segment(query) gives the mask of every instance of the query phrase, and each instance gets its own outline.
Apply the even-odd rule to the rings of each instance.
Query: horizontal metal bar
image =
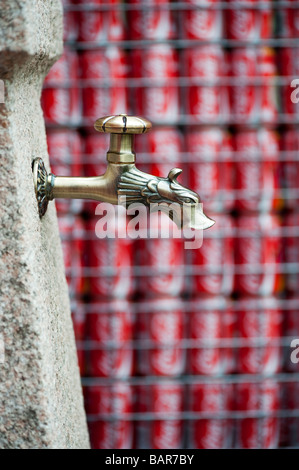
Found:
[[[155,3],[140,2],[139,4],[118,2],[119,3],[104,3],[101,5],[93,5],[88,3],[77,5],[69,4],[64,6],[64,10],[78,12],[83,11],[87,12],[116,11],[151,11],[168,10],[172,11],[193,10],[248,10],[278,10],[286,8],[291,9],[299,8],[299,2],[279,1],[269,3],[264,1],[254,3],[243,1],[231,3],[232,2],[219,2],[211,3],[208,5],[200,5],[193,3],[180,2],[174,3],[171,2],[167,3],[161,3],[158,5]]]
[[[186,386],[190,385],[205,384],[221,384],[219,385],[233,384],[252,383],[261,384],[265,382],[271,382],[281,384],[299,382],[299,373],[279,373],[266,375],[262,374],[230,374],[213,376],[201,375],[183,375],[174,378],[150,375],[142,377],[125,377],[121,378],[103,377],[81,377],[81,383],[85,387],[112,386],[121,383],[125,383],[133,387],[136,386],[146,385],[147,386],[169,384]]]
[[[107,266],[103,267],[79,268],[75,266],[66,269],[66,273],[68,277],[98,277],[102,276],[107,277],[121,274],[123,276],[133,274],[134,277],[147,277],[168,274],[175,276],[181,276],[194,275],[199,276],[212,275],[246,275],[289,274],[298,274],[299,270],[299,263],[293,263],[273,264],[269,263],[261,264],[254,263],[252,264],[216,265],[195,266],[189,265],[180,265],[163,267],[143,266],[128,266],[120,268]]]
[[[216,311],[226,311],[228,310],[234,312],[242,311],[263,310],[265,309],[265,302],[263,298],[254,298],[249,300],[245,303],[241,301],[228,299],[224,302],[220,301]],[[107,314],[107,301],[98,302],[94,300],[83,305],[80,300],[72,302],[72,311],[76,312],[77,307],[80,313],[83,309],[84,314],[95,314],[99,315],[103,314]],[[159,311],[159,302],[156,306],[144,301],[129,301],[129,307],[131,312],[135,315],[140,314],[151,314],[156,311]],[[295,315],[299,315],[299,298],[291,299],[287,299],[275,298],[275,305],[278,310],[283,311],[298,310]],[[198,300],[184,300],[180,302],[179,307],[181,312],[187,313],[194,312],[198,307],[199,298]],[[210,311],[210,303],[205,304],[204,299],[200,304],[200,309],[202,312],[206,311]]]
[[[161,153],[154,153],[138,152],[138,160],[140,164],[149,163],[157,163],[162,164],[165,166],[177,165],[191,162],[199,164],[204,163],[215,163],[219,162],[228,163],[238,163],[255,162],[259,163],[272,162],[276,165],[279,165],[284,162],[299,162],[299,149],[294,151],[279,151],[279,157],[271,155],[271,152],[267,152],[260,150],[251,151],[250,158],[245,156],[242,152],[234,151],[220,150],[216,154],[205,150],[195,153],[179,151],[175,153],[171,160],[161,163],[161,159],[165,156]],[[69,155],[65,154],[62,159],[59,155],[51,154],[50,159],[53,166],[62,164],[73,165],[78,166],[78,162],[73,160],[73,155]],[[95,160],[95,156],[88,154],[81,153],[79,165],[83,166],[90,165],[96,166],[97,164],[101,164],[101,160],[105,162],[105,155],[100,156],[100,160]],[[174,125],[169,130],[180,132]]]
[[[262,39],[258,38],[254,40],[236,40],[220,38],[220,39],[199,40],[179,39],[164,39],[146,40],[148,39],[133,40],[113,41],[103,40],[95,42],[80,42],[66,41],[65,44],[69,47],[80,51],[87,50],[105,49],[111,46],[120,46],[124,49],[128,50],[135,49],[145,49],[154,45],[152,44],[166,44],[178,49],[184,49],[207,45],[219,45],[226,48],[237,48],[250,46],[259,48],[262,47],[270,47],[281,48],[279,47],[296,48],[299,46],[298,42],[298,38],[278,38]]]
[[[81,89],[89,88],[102,89],[133,88],[140,88],[167,87],[172,86],[181,88],[197,86],[213,87],[228,86],[233,88],[237,87],[252,86],[272,86],[274,87],[286,85],[290,86],[291,82],[296,76],[265,76],[248,77],[244,76],[236,77],[227,77],[225,76],[200,78],[192,77],[164,78],[155,77],[149,78],[133,78],[129,76],[125,78],[115,78],[111,77],[100,79],[78,79],[62,81],[57,81],[53,80],[45,82],[43,88],[46,89],[51,89],[55,88],[64,89],[76,88]],[[299,46],[299,38],[298,40],[298,48]]]
[[[204,239],[222,239],[233,238],[237,239],[242,238],[257,238],[259,239],[264,237],[277,238],[294,238],[299,239],[299,227],[296,226],[292,227],[283,226],[276,229],[272,229],[271,232],[267,231],[263,232],[254,230],[249,230],[237,228],[220,228],[214,233],[204,233]],[[64,241],[68,241],[70,242],[78,240],[98,240],[98,238],[93,230],[81,230],[74,229],[72,233],[68,234],[61,233],[61,239]],[[94,216],[95,219],[100,220],[100,216]],[[286,262],[281,262],[278,264],[286,264]],[[263,214],[259,214],[262,219]],[[217,218],[217,215],[212,215],[216,218]],[[297,268],[297,265],[294,267]]]
[[[151,339],[143,338],[140,340],[116,341],[116,340],[98,342],[90,340],[81,341],[77,341],[77,348],[86,351],[114,351],[118,350],[122,351],[167,350],[181,350],[186,351],[192,349],[200,350],[201,349],[218,349],[267,348],[278,348],[285,346],[289,348],[293,351],[290,347],[291,343],[294,339],[294,336],[283,336],[279,337],[269,337],[243,338],[239,337],[211,339],[210,338],[200,339],[195,339],[179,338],[175,340],[164,340],[159,342]],[[299,338],[299,329],[298,336]]]
[[[274,121],[263,119],[259,114],[253,118],[249,118],[243,120],[235,116],[230,115],[211,119],[209,116],[183,115],[174,116],[172,120],[168,118],[157,119],[152,117],[149,117],[153,125],[157,127],[187,126],[200,127],[203,129],[207,127],[221,127],[230,125],[234,125],[242,127],[247,126],[254,130],[260,128],[261,125],[265,125],[275,127],[282,124],[290,124],[294,126],[299,124],[299,114],[278,114]],[[95,122],[92,119],[82,119],[76,123],[68,122],[62,124],[49,122],[46,118],[46,125],[48,129],[68,129],[91,128]]]
[[[105,414],[91,415],[87,415],[88,422],[102,421],[111,422],[118,421],[129,422],[133,421],[142,422],[149,422],[161,420],[174,421],[188,421],[211,420],[228,420],[230,421],[246,419],[260,419],[275,418],[279,419],[294,418],[299,418],[299,409],[292,410],[276,410],[262,411],[258,410],[234,411],[229,410],[227,411],[203,412],[189,411],[185,411],[173,413],[144,412],[136,413],[123,413],[123,414],[115,412]]]

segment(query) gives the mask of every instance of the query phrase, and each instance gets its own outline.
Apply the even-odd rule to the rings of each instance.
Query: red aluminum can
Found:
[[[166,297],[170,296],[174,297],[182,294],[184,287],[184,272],[183,268],[184,262],[184,242],[182,238],[176,238],[178,230],[174,224],[165,214],[157,213],[151,213],[149,218],[147,216],[142,220],[148,222],[146,235],[150,238],[143,238],[138,240],[136,244],[137,256],[137,262],[141,269],[141,275],[137,278],[138,290],[144,297]],[[156,233],[152,233],[155,228]]]
[[[189,372],[193,374],[216,375],[234,372],[234,351],[232,347],[223,348],[219,348],[222,339],[228,341],[233,338],[235,317],[228,302],[222,297],[214,297],[195,300],[192,304],[192,310],[189,317],[188,322],[189,337],[193,343],[199,342],[202,346],[198,348],[191,347],[189,354]]]
[[[282,147],[282,151],[286,153],[286,159],[281,164],[281,176],[283,189],[287,192],[286,196],[284,198],[284,206],[288,209],[296,210],[298,203],[299,196],[298,192],[299,184],[299,164],[298,160],[299,142],[299,135],[297,130],[293,129],[287,129],[282,135],[281,141]],[[294,191],[294,195],[292,194]]]
[[[255,8],[260,2],[256,0],[228,0],[233,5],[239,4],[242,8],[233,9],[233,8],[226,10],[226,25],[227,37],[230,39],[243,41],[246,40],[270,39],[273,34],[273,24],[274,16],[270,0],[262,1],[263,4],[267,3],[268,4],[261,9]],[[242,7],[242,3],[247,4],[252,2],[252,9]]]
[[[299,76],[299,47],[291,47],[287,48],[281,48],[279,56],[280,74],[284,77],[290,77],[286,79],[286,83],[282,86],[281,95],[282,106],[282,110],[284,114],[290,115],[290,119],[289,123],[292,124],[294,115],[298,117],[299,113],[298,97],[298,84],[296,84],[296,87],[291,87],[292,80]]]
[[[246,374],[264,374],[268,375],[275,374],[281,371],[282,363],[282,350],[281,346],[278,342],[282,336],[282,314],[279,309],[277,299],[273,298],[251,299],[243,299],[240,300],[240,307],[237,313],[236,328],[236,334],[242,344],[238,350],[237,372]],[[256,340],[260,342],[260,345],[253,345]]]
[[[280,220],[277,216],[269,214],[263,215],[255,215],[241,216],[237,221],[237,237],[235,245],[235,267],[236,271],[235,278],[235,289],[239,294],[247,296],[271,296],[280,293],[283,287],[283,279],[279,271],[282,253],[281,234],[281,225]]]
[[[81,218],[69,214],[58,217],[58,223],[61,237],[65,268],[66,270],[66,277],[68,284],[71,299],[79,297],[84,294],[83,260],[84,232],[84,225]]]
[[[134,90],[135,106],[135,112],[139,115],[146,115],[150,119],[158,121],[166,121],[175,123],[179,115],[179,91],[176,79],[178,75],[178,54],[172,47],[166,44],[159,44],[148,47],[146,50],[134,50],[131,56],[132,60],[134,77],[151,80],[151,84]]]
[[[114,215],[101,216],[97,219],[91,219],[88,224],[89,236],[89,240],[87,246],[87,260],[88,266],[91,270],[89,281],[91,294],[94,298],[109,299],[117,298],[122,299],[128,298],[132,295],[134,288],[133,284],[132,269],[133,262],[132,241],[128,238],[123,238],[115,231],[115,238],[96,238],[97,229],[102,237],[103,217],[108,225],[111,222],[114,229],[114,223],[119,223]],[[118,217],[125,230],[125,216],[122,212]]]
[[[289,8],[285,5],[284,8],[279,8],[278,11],[279,36],[287,38],[299,38],[299,14],[298,5],[294,8]],[[288,0],[290,7],[297,1],[295,0]]]
[[[89,357],[90,361],[89,368],[89,372],[91,376],[100,377],[116,377],[121,378],[131,376],[133,369],[133,348],[129,344],[132,339],[133,325],[133,319],[131,307],[129,302],[122,300],[112,300],[108,302],[103,302],[96,304],[94,310],[89,313],[87,320],[89,337],[94,345],[90,352]]]
[[[229,87],[230,105],[231,112],[234,119],[238,125],[260,122],[268,123],[272,124],[276,122],[278,115],[278,106],[276,88],[272,79],[276,76],[276,57],[273,49],[264,47],[258,49],[250,47],[244,48],[236,48],[232,50],[229,57],[230,67],[230,75],[233,81],[232,85]],[[247,83],[240,84],[243,79]]]
[[[150,346],[139,350],[139,359],[138,363],[140,373],[144,375],[175,376],[183,373],[185,368],[185,352],[180,344],[184,336],[185,325],[184,314],[180,299],[172,298],[165,298],[146,301],[146,303],[138,305],[137,330],[137,334],[141,345]]]
[[[170,170],[174,167],[181,167],[181,154],[183,146],[182,143],[182,135],[176,128],[170,127],[153,129],[150,133],[146,134],[142,139],[136,139],[136,152],[138,155],[138,160],[143,164],[144,170],[156,176],[163,177],[167,177]],[[146,154],[144,159],[142,154]]]
[[[120,1],[118,0],[110,0],[106,2],[102,0],[90,0],[88,5],[96,7],[94,10],[86,11],[82,10],[79,14],[79,41],[88,42],[115,41],[120,41],[125,40],[125,23],[124,12],[120,9],[117,8]],[[112,7],[108,10],[101,10],[101,5],[107,5],[108,2]],[[86,3],[85,0],[76,0],[77,5]]]
[[[117,47],[112,46],[100,51],[96,50],[92,51],[84,51],[81,57],[81,78],[86,81],[82,94],[83,104],[83,116],[88,122],[92,122],[102,115],[110,115],[119,114],[127,112],[128,104],[128,96],[125,79],[127,72],[127,59],[124,51]]]
[[[190,187],[199,194],[203,202],[205,211],[219,213],[233,209],[234,201],[231,196],[234,188],[234,171],[232,156],[232,137],[226,132],[219,128],[207,128],[205,129],[197,128],[186,133],[186,149],[192,161],[188,168]]]
[[[215,216],[217,223],[214,227],[209,230],[209,233],[205,233],[202,247],[197,250],[193,250],[190,254],[194,273],[192,277],[192,292],[193,296],[197,296],[202,293],[212,295],[230,295],[233,289],[234,275],[233,242],[232,236],[233,232],[233,220],[229,215],[219,215]]]
[[[281,205],[281,196],[279,192],[280,183],[279,182],[279,136],[275,131],[263,128],[258,130],[245,130],[237,132],[234,137],[234,149],[236,153],[236,162],[235,166],[236,174],[236,208],[244,212],[266,212],[279,209]]]
[[[42,95],[42,106],[45,118],[47,124],[58,124],[62,125],[73,124],[78,124],[81,117],[81,94],[78,85],[78,74],[79,66],[77,53],[66,48],[63,55],[59,61],[55,63],[45,80],[45,86]]]
[[[166,6],[170,5],[170,0],[129,0],[129,4],[132,6],[136,5],[136,9],[128,10],[128,22],[130,26],[129,33],[130,39],[134,40],[145,39],[151,40],[168,39],[175,39],[176,30],[174,18],[172,11]],[[152,6],[152,8],[147,9],[139,8],[143,6]]]
[[[170,382],[165,382],[153,385],[142,385],[137,387],[137,411],[141,416],[148,413],[163,415],[160,420],[158,415],[153,421],[137,421],[137,448],[144,449],[178,449],[182,448],[183,440],[183,422],[179,419],[166,419],[182,413],[183,409],[184,392],[182,384]]]
[[[86,322],[85,307],[83,303],[75,301],[71,306],[73,326],[75,335],[75,338],[77,342],[77,355],[79,368],[81,376],[85,376],[85,350],[81,342],[84,341],[86,334]]]
[[[296,358],[294,358],[292,354],[295,350],[293,345],[291,348],[291,343],[293,339],[297,339],[299,336],[299,319],[298,310],[299,298],[297,294],[288,296],[287,301],[289,304],[288,308],[284,312],[284,320],[283,327],[284,337],[289,339],[289,345],[285,345],[284,354],[284,369],[288,372],[299,372],[299,362],[296,362],[298,358],[298,354],[299,353],[295,352]]]
[[[208,414],[209,417],[191,421],[189,425],[188,447],[192,449],[223,449],[232,447],[233,437],[233,428],[231,419],[217,419],[218,414],[228,413],[232,410],[233,404],[233,388],[231,384],[211,383],[205,383],[199,384],[195,383],[190,385],[188,401],[190,412]]]
[[[106,172],[107,166],[105,157],[107,152],[109,148],[109,135],[104,133],[95,133],[91,134],[87,134],[84,139],[83,143],[83,147],[84,159],[82,158],[84,166],[84,172],[85,176],[89,177],[93,177],[102,175]],[[85,209],[91,216],[95,216],[95,210],[99,202],[90,201],[86,201],[84,204]]]
[[[133,443],[133,426],[132,421],[125,419],[133,412],[133,403],[132,390],[130,385],[116,382],[112,385],[108,385],[88,387],[86,391],[86,407],[87,413],[94,416],[95,419],[98,414],[98,420],[93,420],[89,422],[90,436],[93,449],[132,449]],[[115,419],[111,420],[114,415]]]
[[[185,4],[194,6],[194,9],[186,10],[183,14],[183,19],[182,23],[183,35],[185,39],[210,40],[221,39],[223,34],[223,15],[221,9],[213,8],[217,0],[187,0]],[[196,6],[205,7],[207,8],[203,8],[197,9]]]
[[[284,220],[285,222],[284,226],[289,233],[287,237],[284,237],[284,261],[287,263],[298,263],[299,257],[299,238],[298,234],[299,220],[299,213],[294,212],[286,215]],[[296,294],[298,293],[299,275],[298,270],[289,268],[285,276],[286,288],[287,291]]]
[[[64,35],[63,37],[64,41],[76,41],[78,37],[78,28],[79,24],[78,19],[78,13],[74,11],[71,10],[71,9],[73,2],[70,0],[62,0],[62,2],[64,9]]]
[[[298,416],[294,417],[285,417],[281,419],[281,433],[280,446],[294,447],[298,447],[299,439],[299,420]],[[282,384],[282,408],[284,412],[290,413],[298,411],[299,407],[299,383],[295,381],[287,382]]]
[[[82,143],[80,135],[78,132],[70,130],[48,130],[47,135],[48,151],[50,156],[52,173],[59,176],[82,176],[81,158],[82,150]],[[58,213],[78,213],[82,210],[83,206],[82,200],[76,199],[56,199],[56,206]]]
[[[257,448],[264,449],[277,448],[279,443],[280,421],[274,414],[280,409],[281,402],[280,393],[280,384],[270,380],[266,380],[261,383],[237,383],[235,386],[235,402],[236,410],[244,413],[249,412],[264,413],[268,415],[262,418],[256,417],[248,418],[246,417],[236,420],[236,437],[235,448]]]
[[[216,80],[220,77],[225,76],[227,72],[223,49],[217,45],[207,45],[186,49],[183,58],[183,67],[185,76],[190,77],[190,86],[184,90],[184,96],[185,110],[186,114],[192,115],[197,122],[205,123],[214,123],[221,119],[226,119],[229,115],[229,107],[227,87],[219,84]],[[204,84],[196,85],[192,85],[193,79],[201,79]],[[210,85],[214,78],[215,85]]]

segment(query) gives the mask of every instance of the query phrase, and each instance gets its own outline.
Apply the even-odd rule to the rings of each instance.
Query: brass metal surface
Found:
[[[128,208],[133,203],[143,204],[147,206],[155,207],[164,212],[180,227],[185,226],[197,229],[204,229],[210,227],[215,223],[203,213],[199,197],[196,193],[180,184],[177,179],[183,170],[176,168],[172,169],[166,178],[162,178],[142,172],[135,166],[134,135],[147,132],[151,127],[151,123],[145,119],[131,116],[121,115],[101,118],[95,123],[95,128],[101,132],[107,132],[111,134],[110,145],[107,155],[107,170],[103,175],[95,177],[71,177],[48,175],[41,159],[33,160],[33,175],[40,217],[46,213],[48,202],[55,198],[82,199],[90,199],[115,204],[121,204]]]

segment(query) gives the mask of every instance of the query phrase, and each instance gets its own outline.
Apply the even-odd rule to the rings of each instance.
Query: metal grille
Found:
[[[299,339],[299,216],[297,210],[299,174],[299,103],[291,103],[291,82],[299,76],[299,1],[219,2],[194,0],[189,2],[149,1],[123,2],[65,1],[65,45],[68,56],[45,84],[43,98],[53,173],[90,176],[103,171],[107,138],[101,136],[92,149],[88,146],[93,118],[90,109],[95,104],[88,90],[100,90],[104,101],[98,105],[98,116],[115,113],[137,114],[143,108],[164,141],[163,151],[154,148],[141,136],[136,144],[138,166],[145,171],[183,165],[187,187],[194,185],[193,169],[210,171],[206,177],[211,184],[199,189],[207,214],[216,220],[216,225],[205,233],[199,256],[179,246],[177,240],[164,240],[162,251],[153,240],[98,240],[94,230],[99,217],[95,215],[95,203],[58,201],[58,211],[81,371],[92,443],[95,448],[239,448],[299,447],[299,368],[296,355]],[[157,70],[150,69],[136,77],[136,51],[141,50],[140,59],[157,44],[176,54],[176,72],[163,77],[156,60]],[[83,56],[90,51],[96,51],[99,57],[112,51],[127,57],[123,72],[116,74],[117,60],[101,68],[96,56]],[[155,115],[153,98],[159,89],[166,96],[169,89],[174,91],[177,106],[172,113],[160,107]],[[204,112],[199,99],[197,113],[194,108],[199,95],[218,100],[223,90],[227,97],[228,106]],[[240,19],[252,34],[236,40],[230,21],[233,12],[241,13]],[[186,59],[197,52],[210,69],[193,71]],[[222,141],[212,148],[207,139],[215,139],[219,133],[230,141],[228,148]],[[244,110],[236,97],[243,98],[249,88],[253,96],[247,98],[251,109]],[[187,140],[190,133],[203,138],[195,150]],[[202,14],[193,33],[188,30],[194,12]],[[173,151],[171,138],[165,143],[165,132],[173,132],[179,143]],[[264,33],[259,29],[262,13],[270,31]],[[265,55],[265,70],[256,66],[262,50]],[[214,24],[214,31],[201,31],[209,19]],[[230,171],[232,183],[224,185],[225,171]],[[216,47],[211,56],[207,58],[206,46]],[[176,254],[159,260],[164,250]],[[138,39],[133,28],[142,22]],[[269,97],[268,104],[259,98],[263,92]],[[117,109],[123,95],[125,109]],[[147,95],[153,97],[147,106],[143,101]],[[243,51],[243,58],[234,56],[234,51]],[[175,285],[181,286],[170,290],[167,280]],[[250,173],[249,163],[253,164],[256,173]],[[245,69],[250,61],[254,71]],[[245,139],[250,134],[255,144]],[[117,95],[113,103],[112,89]],[[162,153],[169,147],[169,156]]]

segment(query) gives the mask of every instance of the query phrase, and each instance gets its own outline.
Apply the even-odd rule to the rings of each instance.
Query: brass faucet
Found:
[[[203,212],[199,196],[194,192],[181,185],[176,179],[183,170],[175,168],[170,171],[167,178],[161,178],[143,172],[137,169],[135,165],[136,156],[133,147],[134,134],[142,134],[148,132],[152,126],[148,119],[120,114],[121,115],[103,117],[97,120],[94,127],[98,132],[110,133],[110,147],[107,153],[107,169],[104,175],[93,177],[72,177],[56,176],[52,173],[48,174],[42,159],[38,158],[33,161],[33,172],[35,188],[40,218],[46,213],[49,201],[55,198],[84,199],[91,199],[104,202],[123,205],[127,208],[133,203],[143,204],[150,207],[152,211],[160,210],[166,213],[180,228],[184,226],[195,229],[206,229],[213,225],[214,221],[206,216]]]

